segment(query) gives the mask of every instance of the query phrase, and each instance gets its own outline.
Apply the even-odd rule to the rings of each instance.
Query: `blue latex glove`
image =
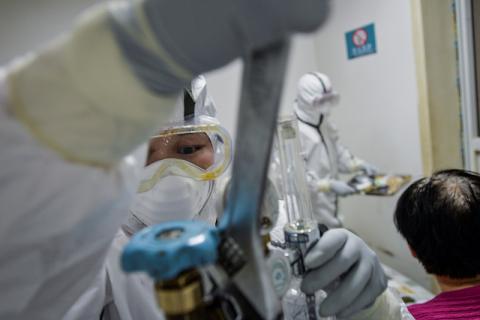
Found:
[[[308,271],[302,282],[301,289],[307,293],[313,293],[321,289],[325,290],[329,296],[319,305],[319,311],[322,316],[331,316],[335,315],[341,318],[349,316],[372,305],[376,298],[387,288],[387,279],[376,255],[358,236],[345,229],[331,229],[325,233],[316,245],[310,250],[305,259],[305,264]]]
[[[173,92],[184,86],[193,76],[222,66],[236,58],[285,38],[292,33],[314,31],[326,18],[329,11],[329,0],[287,0],[283,1],[271,0],[177,0],[170,1],[153,0],[139,0],[119,3],[110,6],[113,30],[125,56],[139,78],[152,90],[161,93]]]

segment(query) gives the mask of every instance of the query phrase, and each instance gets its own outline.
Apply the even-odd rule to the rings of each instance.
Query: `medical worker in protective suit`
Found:
[[[283,1],[261,0],[237,0],[179,1],[141,0],[105,2],[95,6],[81,15],[72,28],[42,49],[14,60],[0,71],[0,192],[1,215],[0,224],[0,319],[61,319],[72,306],[92,284],[104,266],[104,261],[115,235],[127,217],[145,162],[145,153],[137,149],[173,117],[178,93],[197,75],[223,66],[235,59],[288,37],[293,33],[313,31],[326,19],[329,4],[328,0]],[[374,272],[376,258],[358,241],[346,241],[354,238],[344,236],[329,248],[329,258],[343,254],[345,249],[357,248],[349,253],[350,261],[367,271],[369,283],[382,283],[382,277]],[[368,286],[358,286],[357,294],[367,292],[360,300],[361,308],[372,304],[382,290]],[[311,266],[312,271],[320,269],[320,256],[328,257],[319,253]]]
[[[307,178],[311,195],[314,214],[314,218],[330,227],[340,227],[341,223],[337,216],[337,196],[349,196],[357,191],[345,181],[340,180],[339,173],[353,173],[363,171],[369,175],[377,173],[377,168],[369,163],[355,156],[339,142],[338,132],[329,117],[332,109],[338,102],[338,94],[334,91],[329,77],[319,72],[311,72],[302,76],[298,82],[297,95],[294,104],[294,111],[299,121],[299,126],[303,156],[306,162]]]
[[[216,180],[224,175],[231,161],[231,138],[215,117],[216,110],[212,99],[207,95],[205,77],[199,76],[192,81],[192,86],[184,91],[177,104],[176,114],[149,142],[145,166],[142,172],[139,186],[127,218],[118,232],[108,253],[104,266],[91,286],[72,307],[63,320],[96,319],[120,319],[124,320],[145,319],[162,319],[163,315],[156,303],[154,291],[154,282],[148,275],[140,273],[127,274],[122,271],[119,262],[123,248],[133,234],[147,226],[173,220],[203,220],[214,224],[217,218],[215,206],[216,192],[223,192],[216,189]]]
[[[232,157],[230,136],[215,117],[216,111],[213,101],[207,93],[205,78],[200,76],[193,80],[191,88],[185,90],[177,103],[176,116],[150,140],[146,160],[146,165],[142,172],[139,186],[127,219],[122,225],[113,242],[103,268],[91,286],[70,309],[63,320],[97,319],[106,320],[163,319],[163,314],[156,302],[153,280],[144,273],[127,274],[122,271],[119,263],[122,250],[132,235],[145,227],[171,220],[203,220],[214,224],[225,207],[226,195],[230,179],[227,171]],[[368,258],[370,251],[363,241],[346,230],[338,229],[327,232],[325,240],[315,251],[326,252],[333,257],[332,261],[321,261],[326,256],[311,254],[310,260],[313,267],[304,290],[317,290],[319,285],[340,275],[346,277],[350,274],[347,266],[372,264],[372,268],[357,268],[353,274],[363,281],[347,281],[339,291],[333,293],[344,301],[333,300],[323,306],[327,311],[354,313],[363,309],[362,300],[373,301],[374,297],[383,290],[382,273],[375,259]],[[275,187],[269,186],[262,209],[267,216],[278,216],[278,198]],[[363,319],[368,315],[380,313],[384,315],[385,308],[388,295],[381,297],[376,305],[350,318]],[[354,258],[341,261],[342,267],[336,260],[343,254]]]

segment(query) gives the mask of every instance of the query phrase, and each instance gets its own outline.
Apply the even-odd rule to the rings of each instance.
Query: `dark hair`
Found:
[[[416,254],[418,259],[429,273],[458,279],[474,277],[480,274],[480,175],[474,172],[452,169],[437,172],[429,178],[423,178],[413,183],[401,196],[397,204],[394,217],[396,227]]]

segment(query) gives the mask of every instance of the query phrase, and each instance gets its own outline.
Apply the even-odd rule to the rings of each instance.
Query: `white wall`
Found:
[[[340,105],[333,113],[333,121],[339,127],[341,140],[353,153],[370,161],[386,172],[412,174],[417,176],[422,173],[415,65],[412,37],[410,1],[361,0],[335,0],[330,20],[316,37],[316,53],[318,70],[330,76],[333,84],[341,96]],[[368,241],[377,251],[384,262],[398,269],[426,285],[429,284],[422,267],[411,257],[403,240],[396,232],[391,220],[396,198],[353,196],[341,201],[340,208],[346,226],[352,229]],[[348,60],[344,33],[373,22],[375,26],[377,45],[377,54]],[[395,259],[383,253],[385,251],[394,253]]]

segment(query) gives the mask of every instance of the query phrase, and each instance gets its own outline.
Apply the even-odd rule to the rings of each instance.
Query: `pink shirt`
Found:
[[[480,319],[480,286],[471,287],[442,293],[427,302],[408,306],[409,312],[413,315],[416,320],[443,320],[466,319]]]

